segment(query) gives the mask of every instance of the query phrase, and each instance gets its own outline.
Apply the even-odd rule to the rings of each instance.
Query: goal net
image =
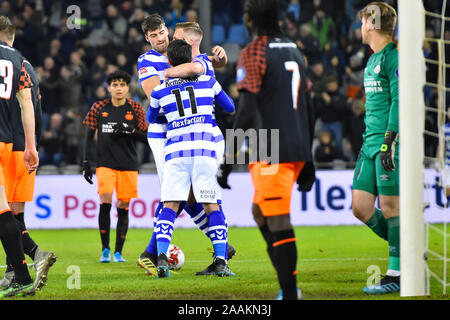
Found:
[[[445,127],[450,125],[449,109],[450,95],[450,23],[449,8],[446,0],[436,1],[430,1],[424,0],[424,18],[426,30],[424,40],[425,61],[427,68],[425,87],[425,112],[428,123],[425,127],[424,135],[426,144],[425,155],[425,165],[435,174],[426,175],[426,186],[427,194],[425,210],[425,246],[427,262],[426,267],[427,284],[426,289],[426,294],[430,294],[430,280],[434,279],[442,288],[442,293],[446,294],[450,284],[447,275],[447,266],[449,261],[448,246],[448,239],[449,203],[450,177],[447,171],[450,167],[450,131]],[[432,193],[434,197],[434,204],[437,208],[437,212],[441,215],[441,223],[431,223],[437,220],[427,219],[427,209],[431,204],[429,200]]]
[[[399,0],[399,59],[400,81],[399,85],[400,105],[400,136],[403,140],[400,144],[400,196],[401,284],[401,296],[420,296],[430,294],[430,281],[437,281],[444,295],[449,285],[447,276],[448,252],[447,248],[449,211],[445,185],[447,148],[446,144],[445,125],[450,120],[447,116],[449,96],[450,72],[450,19],[446,0]]]

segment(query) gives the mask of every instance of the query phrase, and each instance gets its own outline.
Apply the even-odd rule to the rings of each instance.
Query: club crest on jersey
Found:
[[[107,112],[102,112],[102,117],[106,118],[107,117],[109,116],[109,113]]]
[[[127,111],[126,116],[125,114],[125,119],[129,121],[131,121],[135,118],[134,117],[131,111]]]
[[[376,74],[379,74],[381,71],[381,66],[379,65],[377,65],[374,70],[375,75]]]

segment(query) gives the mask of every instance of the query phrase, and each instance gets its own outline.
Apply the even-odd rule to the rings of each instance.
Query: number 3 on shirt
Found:
[[[293,102],[293,107],[296,111],[298,107],[298,100],[301,83],[300,69],[298,63],[294,61],[287,61],[284,63],[286,71],[292,72],[291,90]]]
[[[185,115],[183,102],[181,97],[181,93],[180,89],[175,89],[170,92],[175,95],[176,101],[176,103],[179,114],[180,117],[184,117]],[[189,93],[189,95],[191,110],[192,114],[197,114],[197,107],[196,100],[194,92],[194,87],[192,86],[188,86],[184,89]]]
[[[14,71],[12,62],[8,60],[0,60],[0,76],[3,77],[3,83],[0,83],[0,98],[10,100],[13,84],[13,79]]]

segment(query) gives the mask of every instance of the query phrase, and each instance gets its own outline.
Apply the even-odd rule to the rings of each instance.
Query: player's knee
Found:
[[[374,210],[374,208],[370,206],[365,205],[360,202],[356,201],[353,201],[352,206],[352,211],[354,216],[358,219],[363,222],[367,222],[370,218],[371,214],[373,214]]]
[[[127,209],[129,207],[130,199],[118,199],[116,207],[122,209]]]
[[[290,216],[291,215],[287,214],[285,215],[281,215],[277,216],[269,217],[267,219],[268,226],[270,231],[273,232],[283,231],[292,229],[293,227],[290,220]]]
[[[210,214],[212,212],[216,211],[220,211],[220,208],[218,204],[214,203],[206,203],[202,204],[206,214]]]
[[[107,203],[111,204],[112,202],[112,197],[113,197],[112,193],[103,193],[105,194],[100,194],[99,196],[101,204],[102,203]]]
[[[399,207],[398,203],[399,202],[394,199],[391,198],[387,199],[381,199],[380,202],[380,207],[384,217],[387,219],[395,217],[399,215]]]

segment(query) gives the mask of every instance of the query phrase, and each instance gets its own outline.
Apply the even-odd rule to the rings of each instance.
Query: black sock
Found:
[[[109,203],[102,203],[100,206],[100,210],[98,220],[101,239],[102,245],[102,250],[106,248],[109,249],[110,231],[110,218],[111,204]]]
[[[24,253],[28,255],[33,261],[35,257],[35,253],[38,247],[38,246],[33,240],[30,236],[28,231],[26,228],[24,218],[24,213],[22,212],[14,215],[20,232],[21,232],[23,245],[24,249]]]
[[[294,230],[290,229],[276,232],[272,232],[273,245],[273,256],[281,289],[283,290],[283,300],[297,300],[297,282],[296,275],[297,257],[296,240]]]
[[[272,236],[272,235],[269,229],[267,223],[259,228],[262,235],[267,244],[267,250],[268,254],[273,266],[274,266],[275,269],[275,265],[273,255],[273,248],[272,243],[273,245]]]
[[[128,208],[124,209],[120,208],[117,208],[118,218],[116,230],[116,241],[115,252],[122,252],[123,246],[125,241],[129,223],[128,210]]]
[[[32,282],[27,266],[23,250],[23,246],[20,232],[19,231],[14,217],[12,211],[8,211],[0,214],[0,237],[6,254],[9,258],[11,262],[12,267],[15,273],[15,279],[18,283],[23,284],[27,284]]]

